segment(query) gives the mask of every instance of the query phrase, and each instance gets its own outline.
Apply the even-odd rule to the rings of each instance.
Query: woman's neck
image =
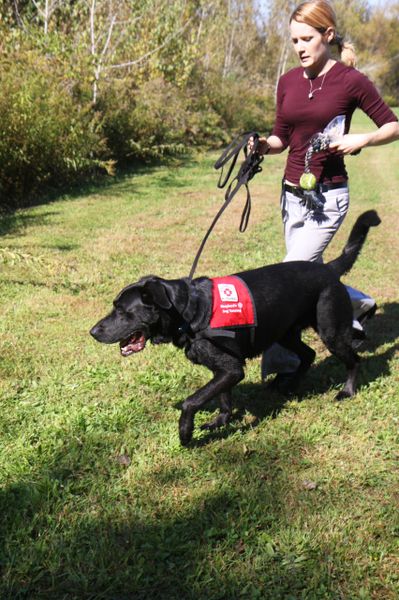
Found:
[[[306,68],[304,71],[304,76],[309,79],[313,79],[317,77],[321,76],[325,74],[333,67],[336,62],[335,60],[329,57],[322,65],[315,66],[311,68]]]

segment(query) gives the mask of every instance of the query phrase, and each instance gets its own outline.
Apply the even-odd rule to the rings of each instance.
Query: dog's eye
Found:
[[[141,295],[141,298],[144,304],[150,305],[153,304],[151,295],[147,292],[143,291]]]

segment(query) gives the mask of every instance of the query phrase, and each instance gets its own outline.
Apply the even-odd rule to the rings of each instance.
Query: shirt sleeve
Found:
[[[282,112],[282,106],[285,92],[284,91],[284,85],[283,80],[284,79],[280,78],[277,88],[276,107],[276,117],[274,126],[271,135],[277,136],[281,141],[283,145],[284,149],[289,145],[290,133],[290,126],[286,122],[283,117]]]
[[[363,74],[353,68],[351,75],[348,79],[349,91],[356,99],[358,107],[368,115],[378,127],[390,122],[398,121],[397,117],[389,107],[383,100],[373,83]]]

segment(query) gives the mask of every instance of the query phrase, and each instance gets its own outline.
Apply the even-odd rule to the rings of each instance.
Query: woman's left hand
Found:
[[[361,149],[367,145],[369,138],[367,134],[347,134],[343,136],[343,137],[329,145],[329,149],[341,154],[347,155],[348,154],[355,154],[359,153]]]

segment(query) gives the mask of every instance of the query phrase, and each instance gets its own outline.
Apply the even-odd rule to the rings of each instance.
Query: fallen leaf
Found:
[[[124,466],[128,466],[131,464],[131,460],[129,456],[126,454],[122,454],[115,457],[117,458],[115,459],[120,465]]]
[[[315,490],[318,486],[317,482],[306,480],[302,482],[302,484],[303,488],[309,490]]]

